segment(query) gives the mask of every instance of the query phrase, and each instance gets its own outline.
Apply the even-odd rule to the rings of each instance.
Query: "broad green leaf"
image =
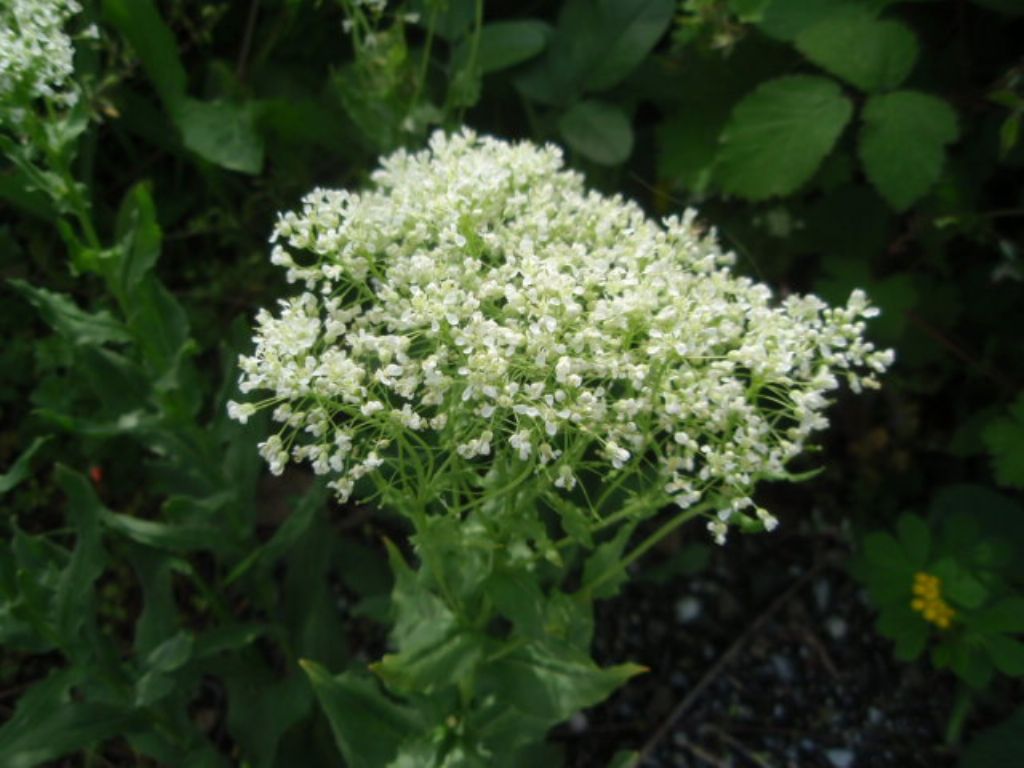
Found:
[[[605,599],[615,596],[628,578],[627,572],[621,565],[625,548],[633,533],[634,525],[627,524],[622,526],[613,538],[599,545],[584,563],[581,592],[587,594],[594,599]]]
[[[593,66],[586,73],[584,84],[587,91],[603,91],[619,83],[648,55],[668,28],[674,11],[674,3],[669,0],[598,0],[592,4],[600,20],[601,37],[595,41]]]
[[[1020,488],[1024,487],[1024,397],[1019,395],[1004,417],[993,420],[984,430],[982,438],[987,449],[991,455],[996,479],[1001,484]]]
[[[957,768],[1005,768],[1016,765],[1024,765],[1024,706],[1019,706],[1012,714],[1001,722],[978,733],[964,748],[957,764]]]
[[[1024,632],[1024,597],[1006,597],[974,614],[969,620],[972,629],[985,634],[998,633],[1019,634]]]
[[[670,25],[674,3],[670,0],[568,0],[561,8],[555,29],[545,54],[514,81],[516,86],[528,99],[555,106],[567,106],[586,92],[603,91],[620,83],[642,62]]]
[[[24,281],[15,279],[8,282],[39,312],[42,319],[59,334],[73,344],[89,344],[122,343],[131,341],[131,335],[126,327],[106,311],[91,313],[83,311],[67,296],[28,284]]]
[[[659,179],[681,185],[699,194],[705,190],[711,181],[714,156],[718,148],[719,138],[728,118],[729,106],[724,104],[720,109],[692,109],[669,117],[659,123],[654,131],[657,150],[657,169]]]
[[[632,677],[647,671],[644,667],[633,664],[626,664],[605,668],[599,668],[587,654],[563,643],[548,642],[543,644],[531,643],[484,666],[481,671],[481,680],[495,693],[523,712],[553,724],[562,721],[581,709],[597,704]]]
[[[849,6],[849,0],[770,0],[763,12],[759,25],[760,29],[768,35],[776,39],[788,41],[794,40],[802,31],[827,18],[837,10]]]
[[[174,107],[173,116],[182,133],[184,145],[203,158],[220,167],[249,174],[258,174],[262,170],[264,155],[263,140],[256,127],[254,107],[250,104],[240,104],[224,100],[204,101],[186,98]]]
[[[449,42],[455,41],[469,33],[476,15],[475,8],[476,4],[475,0],[411,0],[408,10],[416,12],[419,24],[423,27],[432,29],[436,35]]]
[[[617,165],[628,159],[633,150],[633,133],[629,118],[619,106],[607,102],[589,100],[576,103],[565,112],[559,121],[559,132],[570,147],[594,162],[604,165]]]
[[[267,675],[264,667],[250,670],[251,665],[237,665],[238,669],[225,670],[223,664],[218,664],[218,674],[225,682],[228,694],[227,719],[228,730],[241,748],[243,755],[254,768],[271,768],[293,762],[296,758],[286,753],[276,760],[280,739],[294,724],[307,717],[313,705],[313,691],[307,676],[294,669],[282,680]]]
[[[906,551],[893,536],[885,532],[873,532],[866,535],[863,540],[863,567],[859,576],[866,582],[874,602],[880,606],[895,602],[909,604],[914,568],[908,560]]]
[[[1015,677],[1024,676],[1024,643],[1001,634],[987,636],[984,641],[993,662],[997,669],[1004,674]]]
[[[104,18],[122,34],[135,51],[161,99],[169,109],[183,99],[186,91],[186,74],[178,53],[178,44],[170,30],[164,22],[153,0],[103,0],[102,8]]]
[[[388,765],[395,756],[401,743],[414,738],[420,727],[413,711],[392,701],[383,694],[374,680],[360,677],[352,673],[331,676],[326,669],[309,660],[302,660],[301,665],[309,678],[322,710],[330,723],[337,745],[350,768],[377,768]]]
[[[131,711],[98,702],[71,700],[70,689],[81,681],[87,670],[82,667],[73,667],[52,673],[46,679],[32,687],[19,698],[14,715],[0,729],[0,763],[6,768],[31,768],[69,753],[98,744],[119,734],[134,721],[134,715]]]
[[[904,515],[898,520],[897,527],[900,541],[906,553],[909,565],[916,569],[923,569],[927,562],[931,539],[930,531],[924,520],[914,515]]]
[[[542,21],[530,19],[518,21],[502,21],[485,24],[481,29],[477,52],[476,64],[481,74],[485,74],[506,69],[531,59],[543,51],[552,32],[550,25]],[[453,60],[460,63],[468,62],[471,42],[467,40],[457,50]]]
[[[956,604],[965,608],[977,608],[983,604],[988,597],[989,591],[977,576],[952,558],[947,557],[934,564],[930,569],[941,581],[941,594]]]
[[[514,623],[517,632],[524,637],[542,637],[545,632],[545,599],[537,580],[517,570],[495,570],[485,582],[483,586],[484,593],[502,615]]]
[[[867,102],[862,113],[863,125],[860,136],[859,152],[867,176],[895,210],[903,210],[922,197],[937,180],[945,161],[945,146],[957,139],[958,132],[956,115],[946,101],[917,91],[899,91],[894,93],[872,96]]]
[[[880,634],[891,639],[895,642],[894,654],[897,659],[908,661],[917,658],[925,648],[929,632],[929,626],[922,617],[910,608],[910,598],[909,593],[905,604],[889,606],[882,611],[876,623],[876,628]]]
[[[715,174],[724,191],[754,200],[791,193],[809,180],[835,143],[852,114],[852,105],[835,82],[825,78],[797,75],[768,80],[737,104],[722,135]]]
[[[910,73],[919,52],[915,35],[901,23],[889,20],[878,20],[870,10],[860,4],[840,8],[823,19],[801,31],[795,42],[797,48],[812,61],[831,73],[866,91],[888,90],[897,87]]]
[[[394,654],[385,654],[380,661],[369,666],[386,683],[389,689],[412,694],[418,693],[431,694],[450,686],[455,686],[472,677],[486,649],[486,638],[478,633],[467,631],[453,630],[428,645],[422,645]]]
[[[981,689],[989,683],[995,671],[992,662],[984,650],[973,643],[967,642],[961,642],[950,645],[950,668],[963,680],[976,689]]]
[[[31,462],[36,453],[50,440],[51,436],[36,438],[18,457],[10,467],[0,477],[0,496],[7,493],[15,488],[29,476],[31,471]]]

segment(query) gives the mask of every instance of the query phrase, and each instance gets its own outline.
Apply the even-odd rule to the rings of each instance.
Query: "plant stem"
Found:
[[[961,684],[958,689],[957,693],[947,724],[944,740],[947,746],[952,747],[959,744],[966,719],[972,707],[974,699],[972,690],[965,685]]]

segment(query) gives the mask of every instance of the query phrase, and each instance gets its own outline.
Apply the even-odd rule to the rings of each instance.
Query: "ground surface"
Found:
[[[956,688],[951,675],[933,673],[926,663],[903,665],[893,660],[890,644],[873,631],[874,616],[857,583],[846,573],[843,546],[827,537],[782,536],[745,538],[732,544],[698,574],[673,578],[662,584],[633,581],[621,596],[603,605],[598,613],[596,651],[602,663],[636,661],[651,667],[651,673],[633,680],[604,705],[574,719],[556,735],[567,745],[570,766],[604,766],[618,749],[642,750],[645,768],[732,766],[823,768],[937,768],[955,763],[955,754],[940,746]]]

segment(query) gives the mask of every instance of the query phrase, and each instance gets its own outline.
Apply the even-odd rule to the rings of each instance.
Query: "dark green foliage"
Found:
[[[537,744],[556,723],[602,700],[642,669],[632,658],[602,667],[592,660],[593,600],[615,596],[628,575],[618,564],[634,530],[594,538],[582,508],[560,498],[556,526],[529,535],[547,542],[547,569],[532,580],[448,519],[419,527],[405,548],[406,527],[370,509],[338,507],[314,477],[267,478],[254,446],[267,429],[225,417],[253,312],[288,291],[266,258],[274,217],[314,186],[354,187],[364,183],[379,153],[421,146],[430,130],[466,124],[506,137],[559,142],[593,185],[629,194],[660,215],[697,203],[747,272],[786,292],[811,290],[836,303],[863,287],[884,312],[872,332],[899,360],[880,397],[835,411],[835,436],[820,463],[828,467],[798,504],[854,523],[857,566],[896,654],[989,691],[989,707],[1010,719],[977,734],[960,758],[963,768],[1019,764],[1021,723],[999,683],[1024,674],[1024,519],[1018,494],[1024,485],[1024,360],[1021,356],[1024,72],[1020,64],[1021,7],[1015,0],[977,0],[957,6],[965,24],[952,24],[947,4],[834,0],[575,0],[547,3],[409,0],[344,34],[345,2],[306,0],[218,3],[201,0],[104,0],[87,5],[78,29],[97,21],[102,40],[76,43],[82,98],[73,110],[32,117],[17,135],[0,129],[0,266],[3,276],[0,406],[0,632],[7,688],[25,690],[0,708],[0,765],[27,768],[80,752],[100,765],[293,766],[555,765],[559,758]],[[909,606],[917,571],[937,574],[958,618],[949,630],[937,630]],[[681,579],[706,567],[710,550],[693,538],[661,566],[635,574],[646,580]]]

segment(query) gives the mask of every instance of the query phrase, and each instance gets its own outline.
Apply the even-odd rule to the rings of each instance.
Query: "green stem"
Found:
[[[585,586],[581,592],[588,595],[593,593],[596,588],[623,572],[634,562],[645,554],[667,536],[686,522],[702,514],[713,505],[709,502],[705,502],[694,507],[682,511],[670,519],[642,542],[620,561],[614,564],[596,579]]]
[[[961,684],[958,689],[956,697],[948,720],[944,739],[947,746],[953,747],[959,744],[966,719],[972,707],[974,699],[973,691],[965,685]]]

